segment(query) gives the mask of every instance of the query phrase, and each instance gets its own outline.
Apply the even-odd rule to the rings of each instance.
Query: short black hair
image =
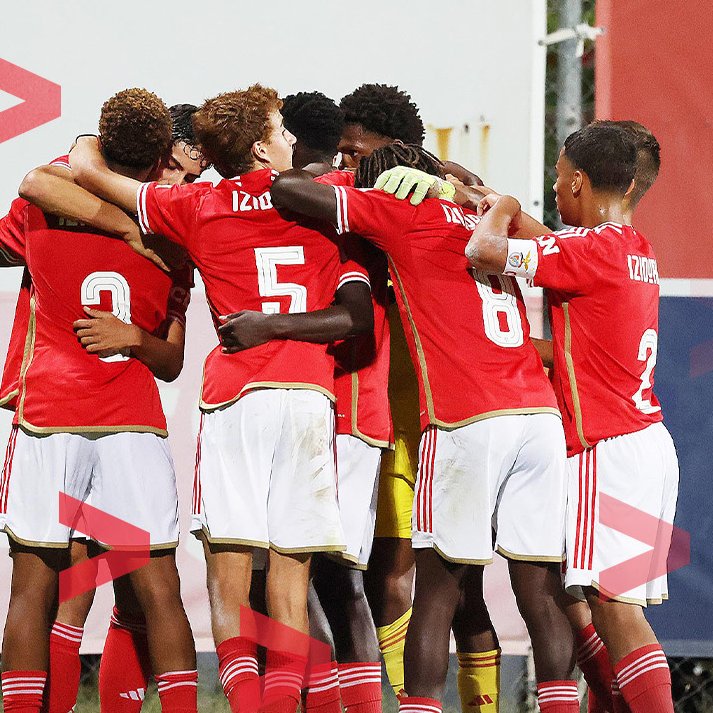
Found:
[[[407,144],[422,145],[425,135],[425,129],[417,107],[409,94],[395,86],[383,84],[364,84],[341,99],[340,106],[343,110],[346,124],[359,124],[369,131],[394,140],[399,140]]]
[[[405,166],[418,169],[426,173],[443,178],[443,164],[438,158],[419,145],[415,144],[406,144],[396,141],[372,152],[370,156],[361,159],[355,177],[355,188],[366,188],[373,187],[379,175],[385,171],[398,166]]]
[[[282,111],[285,127],[297,138],[298,142],[303,143],[311,149],[333,156],[337,154],[337,147],[344,125],[344,113],[335,101],[318,91],[302,92],[284,97]]]
[[[181,141],[193,146],[197,143],[193,127],[192,120],[193,116],[198,109],[198,107],[192,104],[176,104],[169,107],[172,123],[172,138],[174,142]]]
[[[603,126],[617,126],[623,128],[634,142],[637,152],[635,179],[635,185],[630,198],[631,204],[634,208],[655,182],[659,172],[661,163],[660,152],[660,144],[651,131],[642,124],[633,120],[600,120],[594,123]]]
[[[585,173],[594,189],[614,191],[623,195],[628,189],[635,174],[637,153],[635,145],[629,134],[624,128],[617,126],[604,126],[592,123],[569,135],[564,143],[564,154],[573,165]]]

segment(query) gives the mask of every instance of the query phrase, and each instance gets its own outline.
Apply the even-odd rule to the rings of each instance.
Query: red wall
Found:
[[[649,128],[661,143],[663,165],[658,179],[637,210],[636,223],[655,245],[661,276],[680,278],[713,278],[713,5],[709,0],[689,0],[685,2],[664,2],[660,0],[597,0],[597,25],[605,28],[605,35],[597,40],[596,59],[596,112],[598,118],[637,120]]]

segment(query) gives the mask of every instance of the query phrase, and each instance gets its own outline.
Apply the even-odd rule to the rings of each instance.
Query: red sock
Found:
[[[7,713],[40,713],[43,702],[43,696],[47,675],[46,671],[8,671],[1,674],[2,688],[3,710]]]
[[[168,672],[155,676],[160,700],[162,713],[197,713],[197,688],[198,674],[196,670],[187,671]]]
[[[425,697],[416,697],[403,695],[399,697],[399,713],[442,713],[442,704],[439,700]]]
[[[351,663],[338,665],[339,675],[339,684],[342,701],[347,713],[381,713],[381,662],[370,662],[368,663]]]
[[[611,686],[613,675],[613,671],[606,647],[594,628],[593,623],[575,633],[577,648],[577,663],[584,675],[586,681],[591,690],[588,706],[589,713],[599,713],[603,711],[612,711]]]
[[[258,666],[256,656],[256,644],[243,637],[234,637],[219,644],[216,649],[219,660],[219,678],[229,704],[232,713],[254,713],[259,708],[260,694],[260,685],[258,675]]]
[[[49,645],[50,667],[46,690],[46,707],[47,713],[65,713],[72,710],[76,702],[80,683],[81,671],[81,664],[79,653],[83,632],[83,628],[73,626],[56,621],[51,629]]]
[[[99,694],[102,713],[139,713],[141,709],[151,671],[145,623],[142,617],[133,617],[123,614],[115,606],[112,616],[100,663],[99,680]]]
[[[538,703],[541,713],[579,713],[579,704],[577,686],[576,682],[572,680],[563,680],[561,681],[548,681],[537,684],[538,698]]]
[[[632,713],[673,713],[670,670],[664,653],[658,644],[651,644],[637,649],[620,660],[614,667],[618,685],[622,695]]]
[[[330,664],[310,670],[306,676],[302,710],[306,713],[341,713],[342,709],[337,665],[336,661],[332,661]]]
[[[612,689],[613,713],[630,713],[629,708],[618,687],[615,677],[612,681]]]
[[[268,650],[267,654],[263,701],[260,708],[261,713],[295,713],[300,700],[300,695],[305,673],[306,659],[292,654],[272,651]]]

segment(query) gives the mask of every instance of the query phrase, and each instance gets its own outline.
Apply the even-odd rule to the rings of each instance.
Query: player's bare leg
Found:
[[[95,591],[93,589],[65,602],[60,602],[55,621],[50,632],[50,666],[47,687],[47,713],[65,713],[75,706],[79,688],[81,673],[81,664],[79,653],[85,623],[94,599]],[[70,543],[70,560],[72,567],[88,559],[87,545],[85,541],[73,540]]]
[[[192,670],[196,668],[195,649],[191,629],[180,596],[180,584],[175,561],[175,550],[153,552],[149,563],[129,575],[130,581],[147,622],[147,635],[150,655],[154,674],[161,674],[168,671],[181,671]]]
[[[512,560],[508,560],[511,582],[519,610],[526,624],[532,645],[538,691],[538,704],[543,713],[553,710],[578,712],[579,708],[576,683],[571,678],[575,662],[574,639],[571,627],[564,612],[565,604],[565,594],[562,584],[559,563],[544,563]]]
[[[667,660],[653,631],[647,621],[640,605],[605,599],[592,588],[587,588],[585,592],[592,614],[594,626],[607,648],[613,666],[617,692],[620,692],[632,713],[644,713],[648,711],[659,713],[672,713],[671,680]],[[621,706],[615,702],[615,707]]]
[[[482,567],[468,567],[463,578],[461,594],[452,627],[456,642],[459,667],[457,677],[462,712],[474,713],[495,713],[498,709],[500,678],[500,662],[501,652],[498,639],[490,618],[484,598],[483,585],[483,577],[484,571]]]
[[[10,600],[2,644],[2,688],[4,705],[7,710],[18,708],[28,711],[40,711],[49,665],[49,632],[55,613],[59,570],[68,563],[68,549],[32,548],[26,547],[11,541],[11,556],[13,560],[13,568]]]
[[[620,660],[636,649],[646,645],[658,643],[656,636],[644,615],[643,608],[639,605],[604,599],[594,589],[587,591],[587,600],[591,609],[592,619],[595,627],[608,649],[611,659],[615,662]]]
[[[413,611],[407,634],[404,658],[405,680],[404,688],[409,698],[426,698],[438,701],[442,700],[449,660],[449,643],[451,626],[461,594],[461,585],[468,566],[447,562],[432,547],[416,550],[416,581]]]
[[[600,713],[613,710],[612,691],[613,670],[607,649],[592,623],[592,614],[588,603],[567,595],[565,599],[565,612],[573,630],[578,665],[582,671],[589,688],[588,695],[588,713]]]
[[[296,710],[299,703],[309,650],[308,637],[297,639],[289,630],[295,630],[304,634],[309,634],[307,603],[310,575],[311,554],[307,553],[283,554],[271,549],[268,556],[266,598],[269,616],[290,629],[280,627],[272,649],[268,650],[265,677],[264,701],[260,709],[266,713],[285,713]]]
[[[10,551],[13,562],[11,593],[3,640],[1,660],[3,672],[14,670],[48,670],[49,648],[48,633],[54,618],[58,588],[58,572],[67,565],[68,555],[66,549],[36,548],[26,547],[11,540]]]
[[[342,705],[339,687],[338,668],[330,624],[324,611],[313,582],[309,586],[308,599],[308,610],[310,633],[311,638],[326,644],[331,648],[331,658],[328,664],[311,668],[306,676],[302,693],[302,712],[307,713],[341,713]]]
[[[374,622],[364,590],[364,579],[361,571],[350,568],[326,558],[318,558],[315,564],[313,581],[329,623],[333,637],[337,659],[340,663],[355,662],[378,661],[379,651]]]
[[[572,631],[564,611],[565,595],[561,582],[560,565],[555,563],[542,563],[508,560],[510,576],[519,610],[524,620],[531,638],[537,681],[565,680],[570,678],[574,665],[574,643]]]
[[[241,607],[250,607],[253,553],[251,548],[209,543],[205,536],[201,535],[207,567],[207,585],[210,603],[212,632],[219,660],[220,681],[233,713],[238,712],[240,700],[252,697],[259,698],[259,683],[256,644],[240,636],[240,625]],[[257,573],[257,577],[264,579],[263,573]]]
[[[409,538],[375,538],[368,569],[364,576],[365,589],[372,612],[376,627],[386,626],[405,614],[412,607],[412,596],[415,571],[414,553]]]
[[[152,552],[149,563],[128,575],[133,588],[146,620],[146,632],[150,659],[164,713],[171,711],[190,713],[197,710],[197,675],[195,646],[191,630],[180,595],[180,582],[175,560],[175,549]]]

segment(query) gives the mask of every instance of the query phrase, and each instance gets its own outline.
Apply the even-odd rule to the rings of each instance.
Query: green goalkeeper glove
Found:
[[[427,196],[430,190],[434,197],[452,201],[455,195],[455,186],[447,181],[414,168],[399,166],[383,172],[378,178],[374,187],[394,195],[398,199],[403,200],[411,193],[410,203],[415,206],[420,204]]]

